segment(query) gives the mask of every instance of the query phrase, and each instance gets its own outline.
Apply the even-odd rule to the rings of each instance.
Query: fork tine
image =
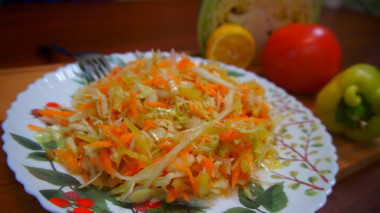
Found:
[[[87,82],[91,82],[95,80],[91,74],[92,73],[87,70],[90,68],[85,68],[88,66],[86,65],[81,64],[83,63],[79,63],[79,66],[82,71],[83,75]]]
[[[106,58],[102,55],[100,53],[99,57],[99,61],[102,66],[103,66],[105,72],[106,70],[107,74],[111,69],[111,66],[108,60],[106,60]]]
[[[77,59],[80,64],[82,64],[82,65],[84,72],[87,72],[87,76],[91,77],[87,80],[98,80],[103,77],[106,76],[109,71],[111,67],[107,60],[104,57],[104,56],[98,53],[83,53],[85,54],[78,55]]]
[[[79,60],[79,64],[80,64],[83,71],[87,77],[87,78],[90,82],[99,79],[99,77],[96,73],[96,67],[90,62],[86,60]]]
[[[103,68],[101,68],[97,59],[98,58],[90,57],[92,58],[88,58],[86,61],[92,68],[92,73],[95,74],[96,78],[96,80],[98,80],[103,77],[103,75],[101,69]]]
[[[110,64],[108,62],[103,55],[99,54],[96,58],[93,58],[93,62],[96,63],[96,64],[98,68],[97,70],[100,76],[101,75],[103,77],[107,75],[111,68]]]

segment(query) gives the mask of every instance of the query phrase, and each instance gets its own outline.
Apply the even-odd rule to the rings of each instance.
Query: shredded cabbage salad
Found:
[[[136,203],[164,200],[170,202],[181,200],[190,202],[194,200],[212,198],[218,195],[227,195],[232,189],[257,180],[256,171],[264,166],[273,168],[279,165],[276,159],[274,128],[277,122],[271,108],[264,95],[265,91],[257,82],[251,81],[243,83],[227,74],[227,70],[212,62],[199,65],[192,62],[187,55],[177,56],[173,50],[170,55],[163,55],[159,52],[153,52],[153,57],[145,57],[129,62],[123,67],[115,67],[108,76],[82,87],[73,95],[71,107],[49,102],[43,109],[33,110],[33,114],[46,123],[46,128],[29,124],[29,129],[37,131],[36,138],[47,150],[49,158],[63,164],[70,173],[81,175],[85,182],[81,187],[92,185],[110,188],[109,194],[121,201]],[[53,140],[57,146],[52,148],[46,145]]]

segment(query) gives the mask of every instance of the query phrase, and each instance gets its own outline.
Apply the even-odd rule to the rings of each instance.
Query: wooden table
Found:
[[[74,52],[85,50],[96,50],[104,53],[123,52],[139,50],[143,51],[153,49],[169,50],[173,48],[195,54],[199,52],[196,35],[197,17],[200,1],[151,0],[153,1],[97,2],[67,2],[51,4],[44,3],[28,4],[0,5],[0,121],[4,121],[6,117],[5,112],[16,98],[16,94],[26,89],[27,85],[42,77],[44,73],[54,70],[65,63],[73,61],[72,59],[56,53],[47,51],[41,47],[53,44],[58,44]],[[368,144],[349,142],[339,136],[334,136],[334,144],[337,148],[340,170],[337,177],[337,182],[325,205],[317,213],[334,212],[377,212],[380,208],[380,167],[379,161],[380,140]],[[334,10],[323,8],[320,22],[332,30],[341,42],[343,53],[343,60],[342,69],[359,62],[370,63],[380,68],[380,18],[342,9]],[[11,212],[46,212],[35,198],[25,192],[22,185],[16,181],[14,174],[7,166],[5,152],[0,150],[0,202],[2,209]],[[296,97],[313,111],[315,94]]]

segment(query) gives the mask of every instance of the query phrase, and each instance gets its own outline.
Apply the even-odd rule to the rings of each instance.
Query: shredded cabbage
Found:
[[[167,56],[153,52],[153,57],[144,57],[128,63],[123,67],[117,67],[107,76],[80,89],[73,95],[72,107],[47,107],[39,117],[43,120],[49,120],[49,126],[38,132],[35,137],[48,151],[49,157],[63,164],[70,172],[82,175],[85,182],[82,187],[91,185],[111,188],[109,193],[121,201],[142,203],[154,199],[172,202],[178,198],[192,203],[197,199],[227,194],[231,189],[257,180],[255,171],[265,164],[278,166],[274,144],[273,130],[278,119],[274,115],[270,105],[265,98],[265,90],[254,81],[243,83],[227,75],[227,71],[216,63],[197,65],[185,55],[177,58],[174,52]],[[46,146],[51,141],[55,142],[56,146]]]

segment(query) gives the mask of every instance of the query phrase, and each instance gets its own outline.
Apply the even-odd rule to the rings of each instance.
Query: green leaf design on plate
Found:
[[[67,186],[80,185],[79,181],[78,181],[73,177],[67,174],[52,170],[45,169],[33,167],[25,166],[25,167],[31,174],[37,178],[58,186]]]
[[[288,187],[289,188],[295,190],[296,190],[300,187],[300,183],[291,183],[293,184],[289,184]]]
[[[121,58],[114,55],[110,55],[112,56],[107,56],[106,59],[110,62],[119,66],[124,67],[125,65],[125,63]]]
[[[56,197],[60,198],[65,199],[64,194],[65,193],[61,190],[51,189],[47,189],[49,190],[40,190],[39,192],[48,200],[50,200],[50,198],[55,197]]]
[[[332,162],[332,158],[331,157],[327,157],[323,159],[327,162],[331,162],[330,163]]]
[[[241,77],[246,75],[244,74],[242,74],[242,73],[231,70],[228,70],[227,73],[227,75],[235,77]]]
[[[317,154],[318,152],[319,151],[315,150],[308,153],[310,155]]]
[[[317,172],[319,173],[317,174],[322,175],[329,174],[332,172],[329,170],[322,170]]]
[[[314,123],[310,126],[312,126],[312,131],[316,131],[319,130],[319,125],[316,123]]]
[[[93,186],[88,186],[90,187],[82,188],[81,189],[77,187],[74,188],[74,191],[80,194],[81,198],[87,198],[93,201],[94,202],[94,206],[91,208],[96,212],[110,212],[110,211],[105,201],[105,196],[106,196],[105,192],[104,192]]]
[[[316,176],[311,176],[313,177],[309,177],[308,180],[310,183],[313,183],[317,181],[318,179],[318,177]]]
[[[295,178],[298,176],[299,172],[297,171],[291,171],[289,172],[290,176],[291,176]]]
[[[287,167],[291,165],[291,161],[289,160],[285,160],[282,162],[283,166]]]
[[[256,213],[256,212],[250,209],[245,208],[241,207],[234,207],[236,208],[227,209],[229,210],[222,212],[225,213]]]
[[[46,152],[31,152],[33,153],[29,153],[27,157],[27,158],[32,159],[38,161],[49,161],[49,158],[48,160]]]
[[[323,143],[314,143],[310,146],[315,147],[322,147],[323,145]]]
[[[318,192],[317,192],[312,189],[307,189],[306,191],[305,189],[305,194],[308,196],[314,196],[318,194]]]
[[[321,158],[317,158],[315,161],[315,165],[316,165],[322,162],[322,159]]]
[[[238,194],[239,200],[242,205],[248,208],[252,208],[253,209],[258,208],[261,204],[248,198],[244,193],[244,189],[240,188],[239,187]]]
[[[316,136],[311,139],[313,141],[318,141],[322,140],[322,136]]]
[[[301,163],[300,166],[302,168],[309,168],[309,166],[305,163]]]
[[[290,139],[294,138],[293,137],[292,135],[288,133],[288,134],[283,135],[284,138],[289,140]]]
[[[22,136],[16,134],[10,133],[11,137],[17,142],[21,145],[25,147],[26,148],[33,150],[43,150],[43,148],[36,142]]]
[[[257,202],[261,203],[264,208],[271,212],[277,212],[281,210],[287,206],[288,200],[288,199],[284,191],[284,187],[283,184],[275,184],[270,187],[263,193],[259,194],[256,198]]]

